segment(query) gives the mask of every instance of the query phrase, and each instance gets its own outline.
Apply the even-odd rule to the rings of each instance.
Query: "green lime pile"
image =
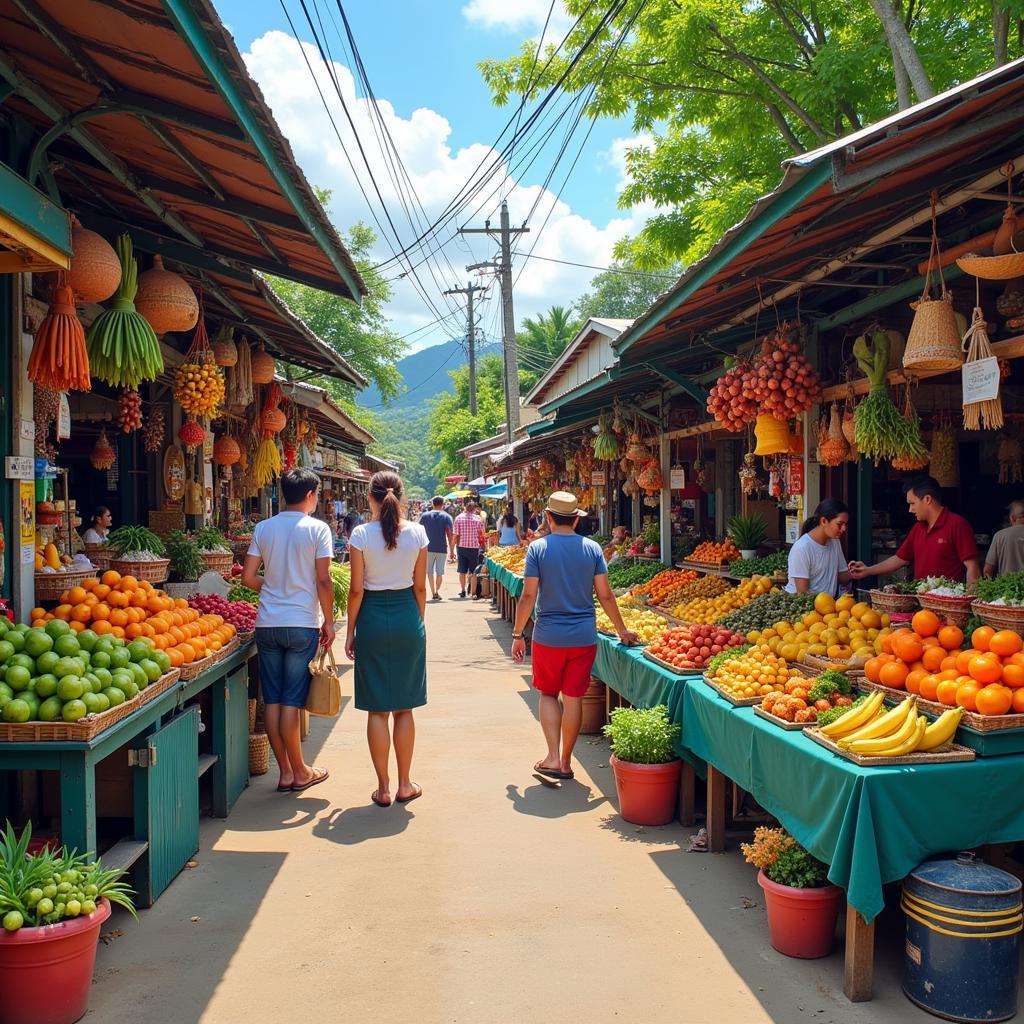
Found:
[[[134,697],[171,668],[167,652],[155,649],[147,637],[128,642],[108,635],[100,636],[88,629],[75,633],[64,620],[51,620],[43,629],[11,624],[0,618],[0,718],[7,723],[77,721],[87,715],[101,713]]]

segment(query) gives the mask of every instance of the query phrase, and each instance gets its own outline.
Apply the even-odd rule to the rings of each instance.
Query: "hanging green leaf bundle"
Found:
[[[142,380],[155,380],[164,367],[159,341],[151,325],[135,308],[134,301],[137,291],[138,266],[135,260],[130,235],[124,234],[118,237],[117,248],[123,274],[110,307],[99,315],[88,330],[86,341],[90,368],[93,376],[115,387],[137,388]]]
[[[880,329],[872,332],[870,342],[866,334],[856,338],[852,353],[871,384],[870,392],[858,405],[855,412],[855,444],[861,454],[877,463],[883,459],[888,460],[915,453],[920,444],[920,435],[894,405],[890,396],[886,379],[891,343],[887,333]]]
[[[602,415],[599,419],[599,433],[595,439],[593,448],[595,458],[602,461],[616,461],[619,457],[619,444],[618,439],[612,427],[612,422],[610,416]]]

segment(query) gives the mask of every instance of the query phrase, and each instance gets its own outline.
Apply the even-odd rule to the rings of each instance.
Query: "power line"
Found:
[[[611,266],[606,267],[547,257],[532,253],[513,252],[513,255],[525,259],[532,259],[564,265],[610,273],[656,279],[674,282],[678,280],[678,275],[668,275]]]

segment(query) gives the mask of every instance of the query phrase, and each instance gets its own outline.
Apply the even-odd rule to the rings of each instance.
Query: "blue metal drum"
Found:
[[[918,866],[904,881],[901,905],[906,917],[904,992],[914,1003],[938,1016],[958,1022],[1001,1021],[1016,1015],[1020,935],[1024,924],[1021,883],[1016,877],[978,860],[972,853],[961,853],[954,859],[928,861]]]

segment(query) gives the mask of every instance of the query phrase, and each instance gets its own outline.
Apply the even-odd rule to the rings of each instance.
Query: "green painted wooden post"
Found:
[[[218,756],[218,760],[211,770],[213,790],[212,809],[215,817],[226,817],[237,798],[248,784],[248,669],[244,665],[229,675],[211,685],[212,707],[212,752]]]
[[[871,565],[872,559],[873,464],[870,460],[861,455],[856,468],[857,491],[856,512],[856,535],[857,541],[855,558]]]
[[[0,381],[10,381],[12,373],[12,355],[17,335],[17,328],[13,321],[13,287],[23,279],[18,275],[0,275]],[[3,528],[5,547],[3,558],[3,585],[0,592],[9,597],[12,592],[11,581],[15,563],[12,556],[20,553],[19,525],[13,515],[3,514]],[[0,395],[0,451],[7,453],[11,451],[11,404],[5,395]],[[0,510],[10,514],[13,506],[12,482],[0,475]],[[12,389],[6,394],[16,394]],[[12,387],[17,383],[12,381]]]
[[[61,842],[70,849],[75,849],[82,853],[95,853],[97,846],[95,786],[95,770],[89,754],[73,751],[62,753],[60,759]]]

